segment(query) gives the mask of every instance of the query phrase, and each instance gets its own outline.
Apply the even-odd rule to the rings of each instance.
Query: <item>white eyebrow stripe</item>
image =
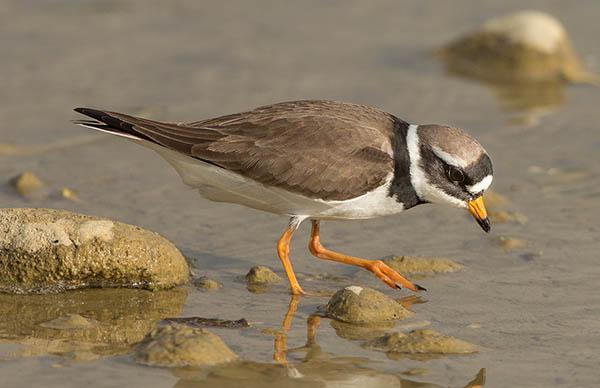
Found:
[[[456,156],[450,154],[440,149],[440,148],[436,146],[432,146],[433,153],[445,162],[450,165],[461,168],[465,168],[467,165],[466,161]]]
[[[477,183],[473,185],[467,186],[466,187],[469,192],[473,194],[476,194],[486,190],[491,184],[493,179],[493,175],[487,175],[487,176]]]

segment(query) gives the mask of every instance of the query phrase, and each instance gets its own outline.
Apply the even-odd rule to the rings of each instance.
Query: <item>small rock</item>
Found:
[[[265,266],[253,266],[246,275],[245,278],[249,285],[265,285],[273,283],[277,283],[282,280],[273,270]]]
[[[14,155],[19,153],[20,149],[18,146],[10,144],[2,143],[0,143],[0,157]]]
[[[64,187],[61,191],[61,197],[68,200],[75,202],[81,202],[80,198],[77,195],[74,191],[68,188]]]
[[[43,190],[45,186],[43,182],[34,174],[31,172],[25,172],[12,179],[11,183],[18,193],[23,197],[27,198],[31,198],[36,197],[42,195]]]
[[[500,247],[506,250],[515,250],[523,248],[527,246],[527,242],[524,240],[516,238],[501,236],[497,240]]]
[[[63,330],[74,329],[85,329],[90,328],[96,325],[89,319],[82,316],[78,314],[65,314],[67,315],[39,324],[43,327]]]
[[[134,226],[60,210],[44,209],[0,209],[0,224],[2,228],[0,235],[0,291],[22,293],[94,287],[124,287],[154,289],[170,288],[188,282],[189,270],[184,258],[174,245],[160,235]]]
[[[202,328],[194,328],[179,324],[168,324],[157,328],[147,335],[141,343],[136,347],[134,357],[137,362],[151,366],[176,367],[191,366],[195,367],[216,365],[233,361],[237,359],[236,354],[216,335]]]
[[[200,289],[213,291],[219,289],[223,287],[222,283],[219,282],[213,279],[209,278],[205,276],[203,276],[193,280],[193,282],[194,286]]]
[[[390,267],[400,273],[411,274],[432,274],[453,272],[463,269],[462,265],[445,258],[429,257],[394,256],[383,260]]]
[[[517,223],[522,225],[526,224],[528,220],[526,216],[520,212],[508,211],[500,211],[490,210],[488,213],[492,223]]]
[[[369,288],[365,288],[357,286],[349,286],[339,291],[331,297],[326,307],[326,312],[329,317],[345,322],[356,324],[368,324],[403,319],[414,314],[399,304],[399,303],[380,292]]]
[[[564,28],[559,21],[550,15],[537,11],[522,11],[491,19],[479,28],[445,47],[440,53],[450,71],[467,76],[494,82],[564,82],[564,81],[597,83],[597,77],[587,72],[574,52]]]
[[[435,331],[426,329],[412,331],[406,334],[397,332],[387,334],[365,344],[365,346],[386,352],[408,354],[467,354],[477,352],[477,347],[471,343],[441,334]]]

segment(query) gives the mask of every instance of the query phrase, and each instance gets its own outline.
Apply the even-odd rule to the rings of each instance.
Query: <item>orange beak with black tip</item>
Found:
[[[471,214],[475,219],[482,229],[487,233],[491,230],[491,226],[483,200],[483,196],[479,196],[479,197],[475,199],[468,202],[468,209]]]

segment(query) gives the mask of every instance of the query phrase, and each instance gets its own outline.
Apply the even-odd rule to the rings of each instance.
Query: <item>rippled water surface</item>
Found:
[[[496,87],[449,75],[429,54],[437,47],[493,16],[522,8],[523,2],[429,1],[235,2],[87,1],[57,0],[42,2],[8,0],[0,8],[0,86],[0,207],[53,207],[112,218],[154,230],[171,239],[188,257],[196,272],[222,281],[224,288],[211,294],[190,288],[154,293],[130,290],[92,290],[40,296],[0,296],[0,386],[91,387],[309,386],[442,387],[499,387],[596,386],[600,380],[599,226],[600,206],[600,89],[589,86]],[[276,101],[304,98],[330,98],[374,105],[416,123],[449,123],[466,128],[486,146],[495,163],[494,191],[506,198],[503,205],[496,197],[494,232],[485,236],[462,211],[424,205],[399,216],[366,221],[323,223],[323,239],[331,248],[373,259],[395,254],[444,256],[465,264],[465,271],[419,280],[429,291],[411,306],[416,318],[398,323],[394,331],[431,322],[431,328],[479,345],[482,351],[473,355],[415,359],[399,357],[363,348],[364,334],[315,314],[328,297],[289,298],[284,284],[256,293],[249,292],[240,278],[253,264],[269,265],[282,275],[274,244],[288,220],[239,207],[208,202],[181,184],[175,172],[154,153],[127,142],[88,132],[70,124],[73,106],[98,106],[166,120],[188,121],[229,113]],[[251,329],[213,329],[245,362],[211,370],[163,369],[136,365],[130,350],[161,318],[185,316],[248,319]],[[332,293],[346,285],[361,283],[402,299],[410,293],[389,290],[367,273],[311,258],[306,248],[307,224],[298,231],[291,250],[303,288]],[[526,7],[547,11],[563,21],[578,52],[590,67],[599,69],[600,2],[582,1],[571,7],[562,1],[530,1]],[[14,193],[7,181],[26,169],[35,172],[55,193],[65,186],[75,191],[82,201],[73,203],[53,194],[44,200],[26,201]],[[92,328],[65,328],[47,322],[76,313],[95,322]],[[525,241],[517,248],[505,245],[506,237]],[[274,356],[288,364],[274,363]]]

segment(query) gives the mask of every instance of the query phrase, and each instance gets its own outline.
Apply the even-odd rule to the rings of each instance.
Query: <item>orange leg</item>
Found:
[[[312,220],[311,238],[309,244],[309,248],[312,254],[318,258],[325,259],[361,267],[371,272],[391,288],[399,288],[404,287],[416,292],[416,291],[425,290],[424,288],[409,281],[387,265],[382,260],[367,260],[346,255],[328,250],[321,245],[320,240],[320,226],[318,220]]]
[[[289,281],[292,295],[297,295],[306,294],[298,283],[289,256],[289,246],[293,233],[299,224],[297,220],[293,219],[280,238],[277,245],[277,251]]]

